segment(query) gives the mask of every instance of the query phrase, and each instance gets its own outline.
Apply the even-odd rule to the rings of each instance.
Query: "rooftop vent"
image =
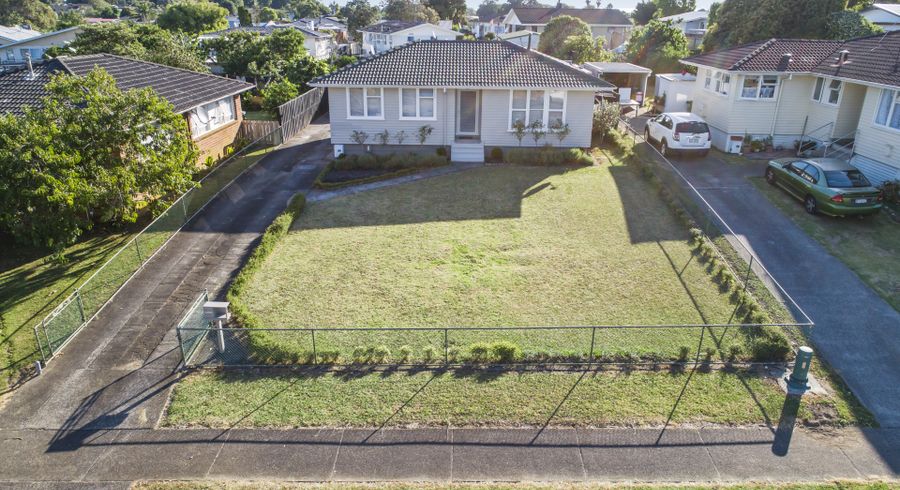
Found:
[[[778,68],[779,68],[779,71],[785,71],[789,68],[792,61],[792,53],[786,53],[782,55]]]
[[[850,52],[845,49],[838,52],[836,64],[830,66],[835,67],[840,67],[846,64],[850,63],[849,58]]]

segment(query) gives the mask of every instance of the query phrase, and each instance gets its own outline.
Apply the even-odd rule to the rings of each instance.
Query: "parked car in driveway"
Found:
[[[645,140],[659,145],[660,152],[667,157],[679,153],[688,153],[703,156],[707,155],[711,147],[711,132],[706,122],[697,115],[690,113],[663,113],[651,119],[647,123],[644,133]]]
[[[865,215],[877,213],[882,206],[882,196],[879,190],[871,184],[862,172],[843,160],[831,158],[784,158],[770,161],[765,171],[765,178],[769,184],[779,186],[803,202],[806,211],[811,214],[821,213],[834,216]]]

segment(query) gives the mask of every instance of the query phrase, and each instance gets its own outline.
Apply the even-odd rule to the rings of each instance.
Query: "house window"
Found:
[[[778,77],[773,75],[764,75],[762,76],[745,76],[741,93],[741,98],[750,99],[774,99],[778,83]]]
[[[712,70],[706,70],[705,73],[706,74],[704,83],[704,87],[705,89],[709,89],[711,88],[712,76]]]
[[[517,121],[521,121],[528,126],[539,120],[546,127],[556,124],[565,124],[566,92],[561,90],[513,90],[510,94],[510,110],[509,129],[513,130],[513,124]]]
[[[379,119],[383,119],[383,88],[347,88],[348,119],[362,119],[366,118]]]
[[[839,104],[842,88],[842,81],[833,79],[817,78],[812,99],[824,104],[835,105]]]
[[[875,118],[875,123],[878,125],[892,128],[900,130],[900,91],[884,89],[882,92]]]
[[[400,89],[401,119],[435,119],[435,90],[432,88],[405,88]]]
[[[715,71],[714,74],[711,70],[707,72],[707,76],[704,85],[704,87],[721,95],[728,95],[730,91],[730,87],[731,75],[720,71]]]
[[[195,138],[212,131],[236,119],[234,107],[234,102],[232,97],[228,97],[194,108],[190,113],[190,123],[192,134]]]

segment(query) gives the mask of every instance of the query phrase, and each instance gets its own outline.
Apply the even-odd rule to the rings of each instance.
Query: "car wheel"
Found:
[[[776,185],[776,177],[773,169],[768,167],[765,173],[765,178],[767,182],[771,185]]]
[[[660,145],[660,152],[664,157],[668,158],[669,156],[669,149],[666,142],[662,141]]]
[[[645,143],[646,142],[651,142],[650,132],[649,129],[645,129],[644,134]]]
[[[807,213],[814,215],[817,211],[817,205],[816,201],[814,197],[810,195],[807,195],[804,201],[804,207]]]

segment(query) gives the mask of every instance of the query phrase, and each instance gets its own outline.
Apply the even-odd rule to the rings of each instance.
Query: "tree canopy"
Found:
[[[298,18],[317,17],[329,14],[329,9],[318,0],[292,0],[288,6],[289,10],[295,14]]]
[[[636,25],[644,25],[657,16],[658,9],[657,4],[649,0],[645,0],[637,4],[631,15],[633,20]]]
[[[483,0],[481,4],[477,7],[476,13],[481,21],[489,21],[498,16],[506,13],[510,9],[508,4],[501,3],[496,0]]]
[[[653,0],[653,2],[657,7],[660,17],[664,17],[693,11],[696,9],[696,0]]]
[[[381,14],[380,10],[366,0],[350,0],[340,11],[341,16],[347,20],[348,31],[354,39],[358,39],[359,35],[359,29],[376,22],[380,18]]]
[[[540,37],[539,50],[544,53],[559,58],[566,59],[565,41],[572,36],[591,36],[591,31],[589,27],[585,22],[578,18],[566,15],[562,15],[554,18],[547,24]]]
[[[26,110],[25,116],[0,115],[0,227],[24,244],[45,247],[57,251],[72,243],[85,231],[97,224],[114,224],[136,221],[139,199],[172,197],[191,188],[197,153],[184,118],[174,112],[171,104],[156,96],[151,89],[120,91],[114,79],[101,69],[96,69],[84,77],[57,74],[46,87],[49,93],[40,108]]]
[[[120,55],[170,66],[204,72],[208,71],[200,51],[193,39],[182,35],[175,35],[153,24],[137,24],[130,22],[87,24],[71,43],[65,48],[49,51],[50,56],[69,51],[79,55],[105,53]]]
[[[465,0],[426,0],[426,5],[436,11],[440,19],[447,19],[451,20],[455,23],[465,23],[467,13],[467,9]]]
[[[708,51],[725,48],[760,40],[774,38],[824,39],[830,37],[829,21],[834,13],[843,12],[847,0],[792,0],[788,2],[780,0],[724,0],[715,12],[715,23],[711,23],[703,42],[703,50]]]
[[[271,80],[285,78],[302,90],[307,88],[306,83],[314,77],[328,73],[331,68],[327,62],[313,58],[305,51],[303,34],[298,30],[290,28],[276,29],[271,35],[263,36],[255,32],[239,31],[231,32],[217,39],[208,40],[204,44],[206,48],[215,50],[217,63],[223,70],[226,75],[246,77],[255,80],[261,85],[267,85]]]
[[[224,29],[228,26],[226,18],[228,11],[216,4],[203,0],[193,1],[193,0],[169,4],[164,11],[157,19],[157,24],[161,27],[170,31],[182,32],[193,35]]]
[[[0,25],[13,25],[25,23],[30,25],[35,29],[44,31],[51,30],[55,27],[57,20],[57,16],[53,9],[48,5],[38,0],[0,0]]]
[[[688,40],[682,31],[668,22],[663,22],[656,19],[650,21],[647,25],[635,28],[627,45],[624,57],[630,62],[650,68],[655,72],[661,73],[676,70],[681,66],[679,60],[690,55]]]
[[[260,10],[258,16],[258,21],[261,23],[266,23],[277,20],[281,17],[278,11],[270,7],[265,7]]]
[[[605,39],[601,37],[594,39],[589,35],[582,34],[570,36],[564,41],[562,59],[570,60],[575,63],[579,64],[591,61],[612,61],[615,57],[614,53],[604,49]]]
[[[388,19],[412,22],[413,21],[422,21],[436,24],[439,20],[438,12],[424,4],[418,0],[386,0],[384,4],[383,11],[384,17]]]
[[[881,27],[873,23],[856,11],[848,10],[832,13],[828,20],[827,35],[830,39],[844,40],[876,34],[885,32]]]

